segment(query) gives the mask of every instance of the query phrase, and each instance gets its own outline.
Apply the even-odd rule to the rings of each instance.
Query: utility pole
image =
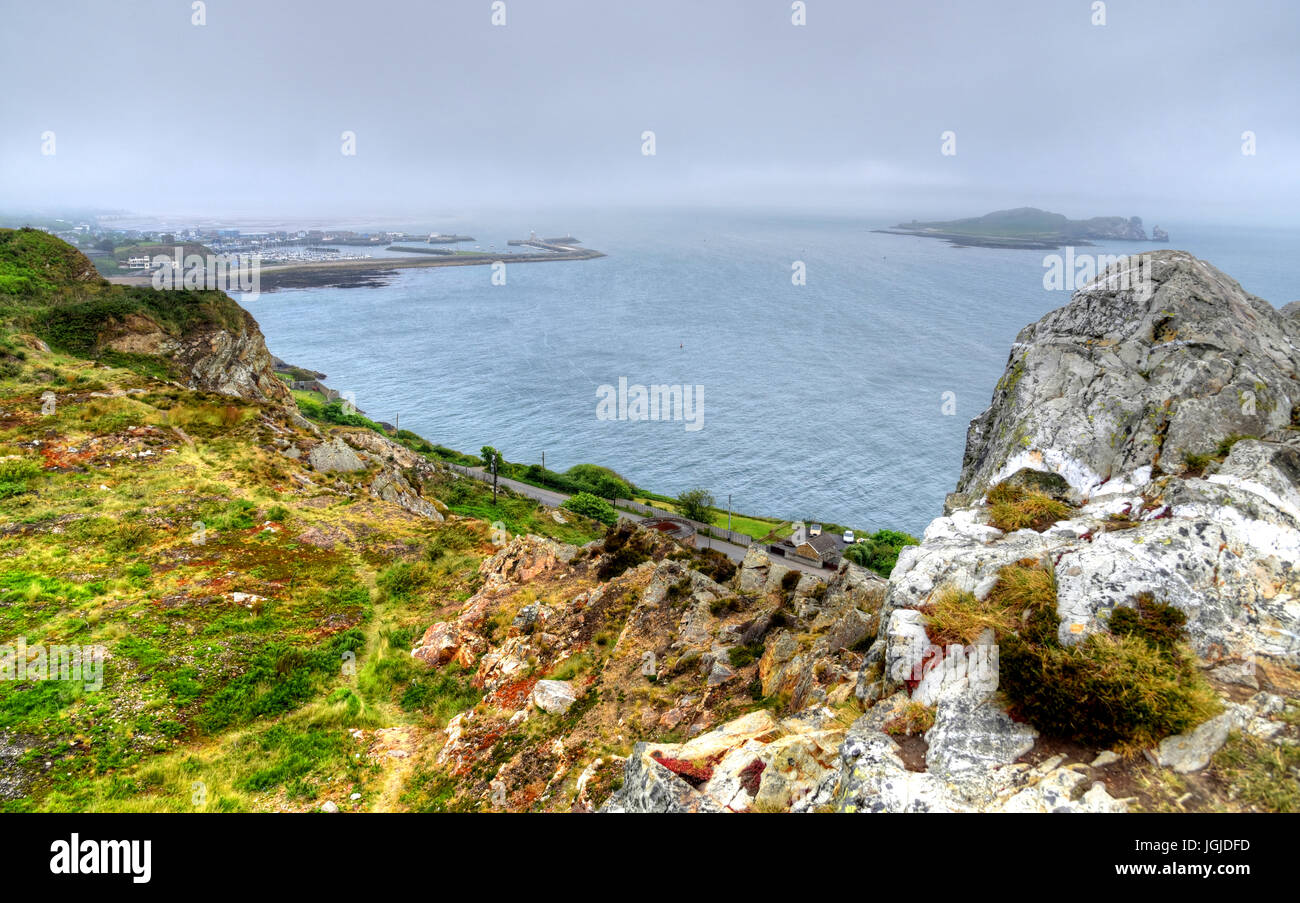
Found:
[[[395,415],[395,433],[400,433],[400,412]]]
[[[495,507],[497,502],[498,486],[498,467],[499,453],[494,453],[492,457],[493,495],[493,503]]]
[[[541,466],[544,472],[545,468],[545,453],[543,450],[541,457]]]
[[[728,526],[727,528],[730,533],[732,528],[731,517],[731,506],[732,508],[731,493],[728,496]]]

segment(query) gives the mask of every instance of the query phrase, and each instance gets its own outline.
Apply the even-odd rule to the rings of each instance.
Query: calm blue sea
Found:
[[[959,472],[968,422],[987,406],[1018,330],[1069,299],[1042,286],[1044,252],[956,249],[938,241],[872,233],[891,222],[821,216],[658,211],[579,213],[553,219],[502,216],[437,224],[438,232],[460,231],[500,250],[508,238],[573,234],[609,256],[593,261],[508,265],[505,285],[492,285],[489,267],[404,270],[386,288],[287,290],[244,302],[262,326],[272,352],[292,363],[327,372],[331,387],[352,392],[367,415],[412,429],[435,442],[471,452],[492,443],[510,460],[562,469],[586,461],[610,466],[637,484],[668,494],[703,485],[738,511],[841,523],[860,529],[901,528],[918,534],[938,513]],[[1177,247],[1206,259],[1278,307],[1300,297],[1300,231],[1207,227],[1163,221]],[[684,423],[598,420],[597,388],[622,378],[630,383],[703,386],[702,429],[688,432]],[[1109,243],[1085,252],[1130,253],[1159,246]],[[806,265],[806,285],[792,285],[792,262]],[[943,413],[946,392],[954,393],[955,414]]]

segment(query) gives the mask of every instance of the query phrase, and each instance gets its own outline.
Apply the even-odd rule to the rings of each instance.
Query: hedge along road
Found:
[[[552,507],[559,508],[570,496],[564,493],[535,486],[508,478],[498,476],[498,485]],[[701,534],[697,534],[697,540],[703,544],[697,548],[712,548],[724,553],[734,562],[740,563],[748,551],[746,547]],[[773,558],[774,562],[804,572],[818,575],[828,579],[834,572],[811,562],[805,562],[795,558]],[[660,511],[655,515],[644,516],[619,509],[617,513],[620,519],[638,522],[653,520],[663,517],[679,517],[668,511]],[[466,467],[458,465],[449,465],[454,471],[490,483],[493,476],[480,467]]]

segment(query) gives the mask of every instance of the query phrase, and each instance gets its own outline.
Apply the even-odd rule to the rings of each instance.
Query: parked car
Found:
[[[854,532],[851,530],[846,530],[843,535],[843,542],[846,544],[853,544],[855,541]]]
[[[812,524],[809,528],[808,532],[810,537],[815,537],[821,535],[822,531],[822,524]]]

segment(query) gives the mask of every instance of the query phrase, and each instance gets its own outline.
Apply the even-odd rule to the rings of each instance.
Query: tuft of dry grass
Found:
[[[1011,485],[1004,482],[992,488],[987,495],[992,525],[1005,532],[1012,532],[1026,528],[1041,532],[1058,521],[1068,518],[1072,510],[1071,506],[1042,492]]]
[[[904,736],[919,736],[924,734],[932,728],[935,722],[935,708],[912,700],[903,706],[883,724],[883,731],[893,737]]]
[[[987,629],[993,629],[996,634],[1013,631],[1019,626],[1019,613],[987,599],[981,602],[972,592],[946,586],[933,595],[924,609],[927,631],[932,642],[941,646],[972,643]]]
[[[971,592],[951,587],[940,589],[926,606],[927,632],[934,643],[941,645],[973,643],[989,628],[998,636],[1017,633],[1029,635],[1037,642],[1054,641],[1058,622],[1056,610],[1057,586],[1054,572],[1032,558],[1002,568],[997,582],[984,600],[979,600]]]

